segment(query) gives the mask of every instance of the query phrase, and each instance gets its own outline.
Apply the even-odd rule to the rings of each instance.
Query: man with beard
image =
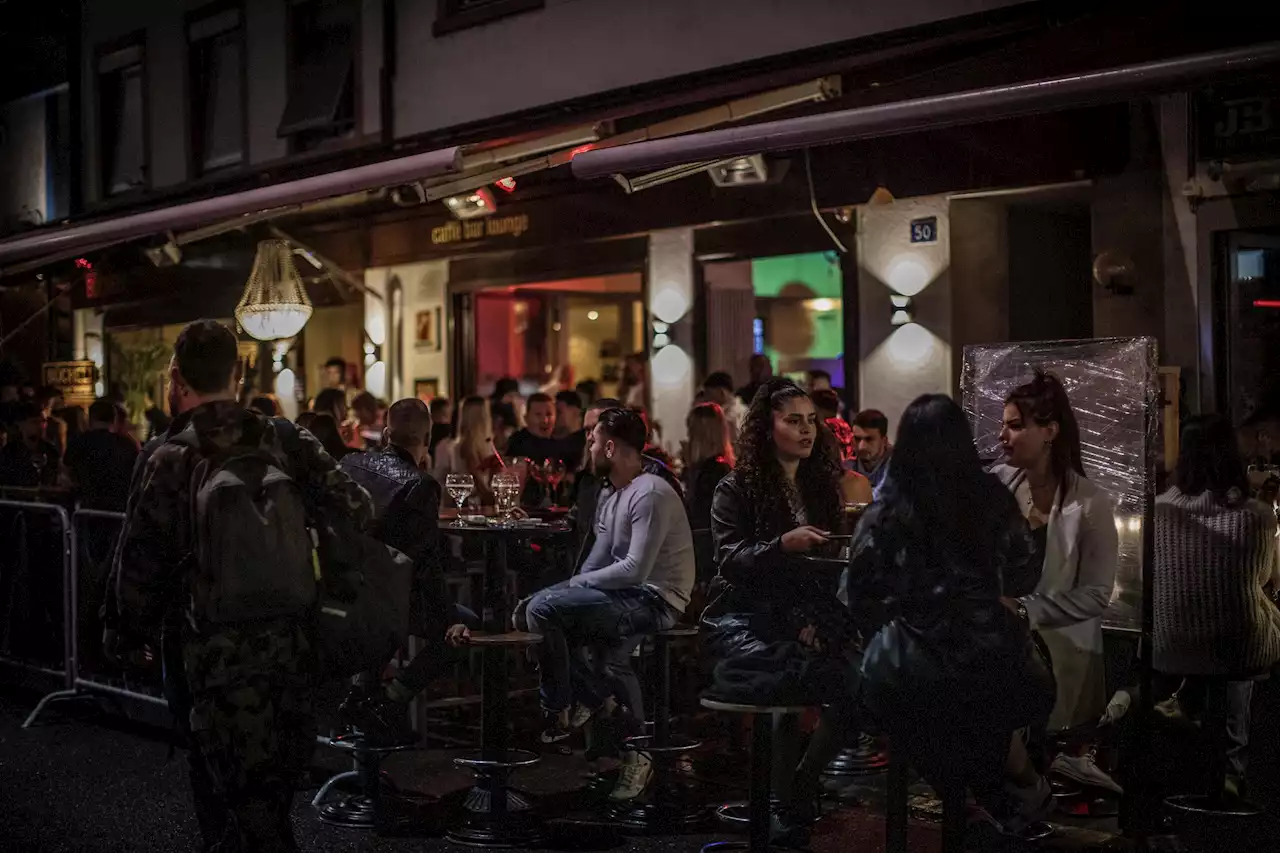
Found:
[[[695,574],[692,534],[682,497],[662,476],[646,473],[643,453],[647,428],[637,412],[615,407],[598,414],[591,434],[588,452],[593,470],[603,485],[594,522],[595,539],[575,576],[535,595],[523,610],[529,629],[545,638],[538,648],[544,717],[543,743],[556,743],[569,737],[574,723],[623,717],[614,724],[635,731],[643,702],[630,657],[645,636],[674,626],[688,604]],[[633,799],[643,791],[652,769],[648,759],[630,752],[612,799]],[[570,716],[575,699],[583,713]],[[585,647],[589,655],[574,654]]]

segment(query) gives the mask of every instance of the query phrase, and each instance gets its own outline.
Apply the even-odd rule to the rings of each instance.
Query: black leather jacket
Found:
[[[434,478],[417,467],[409,454],[400,448],[392,447],[348,454],[339,463],[342,470],[370,493],[375,507],[375,519],[369,531],[380,541],[403,552],[415,562],[414,621],[424,620],[434,628],[448,619],[443,582],[444,556],[443,542],[439,527],[439,517],[442,489]]]
[[[782,530],[767,539],[759,534],[759,516],[764,507],[747,499],[737,472],[731,472],[717,485],[712,505],[711,522],[718,576],[712,590],[713,600],[703,614],[703,624],[712,634],[710,642],[726,654],[745,640],[733,636],[743,632],[768,640],[795,640],[803,626],[814,625],[833,647],[841,648],[853,631],[850,614],[836,597],[840,572],[828,566],[819,567],[799,556],[784,552],[781,545]]]

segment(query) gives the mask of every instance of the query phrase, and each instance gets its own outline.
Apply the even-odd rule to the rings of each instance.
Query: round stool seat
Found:
[[[498,752],[496,758],[487,758],[480,752],[454,758],[454,763],[459,766],[481,771],[517,769],[537,765],[542,758],[539,754],[526,750],[511,749]]]
[[[378,743],[358,734],[345,734],[329,739],[328,746],[337,750],[358,753],[367,753],[384,754],[423,749],[419,744],[415,743],[394,744],[386,745]]]
[[[542,635],[526,632],[515,631],[498,634],[474,632],[469,638],[468,645],[484,647],[525,647],[540,644],[543,640]]]
[[[802,714],[818,706],[813,705],[757,705],[726,702],[702,696],[699,703],[704,707],[710,710],[732,713],[755,714]]]
[[[702,742],[676,735],[669,736],[667,745],[663,746],[652,745],[656,736],[650,735],[628,737],[624,742],[623,748],[629,751],[644,752],[655,756],[676,755],[693,751],[702,747]]]
[[[678,625],[668,629],[656,632],[655,636],[670,638],[676,638],[697,636],[700,629],[696,626]]]

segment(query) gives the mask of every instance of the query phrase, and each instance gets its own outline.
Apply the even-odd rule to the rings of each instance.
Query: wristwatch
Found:
[[[1019,617],[1025,621],[1029,621],[1029,617],[1027,609],[1024,603],[1019,600],[1017,606],[1016,612]]]

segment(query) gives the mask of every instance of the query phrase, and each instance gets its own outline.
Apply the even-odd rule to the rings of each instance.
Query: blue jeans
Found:
[[[631,663],[631,655],[645,636],[675,626],[679,614],[655,592],[646,588],[598,589],[557,585],[535,595],[526,609],[530,630],[543,636],[543,642],[537,646],[540,664],[540,693],[543,710],[554,713],[567,709],[575,698],[590,709],[597,709],[611,696],[643,719],[642,693]]]

